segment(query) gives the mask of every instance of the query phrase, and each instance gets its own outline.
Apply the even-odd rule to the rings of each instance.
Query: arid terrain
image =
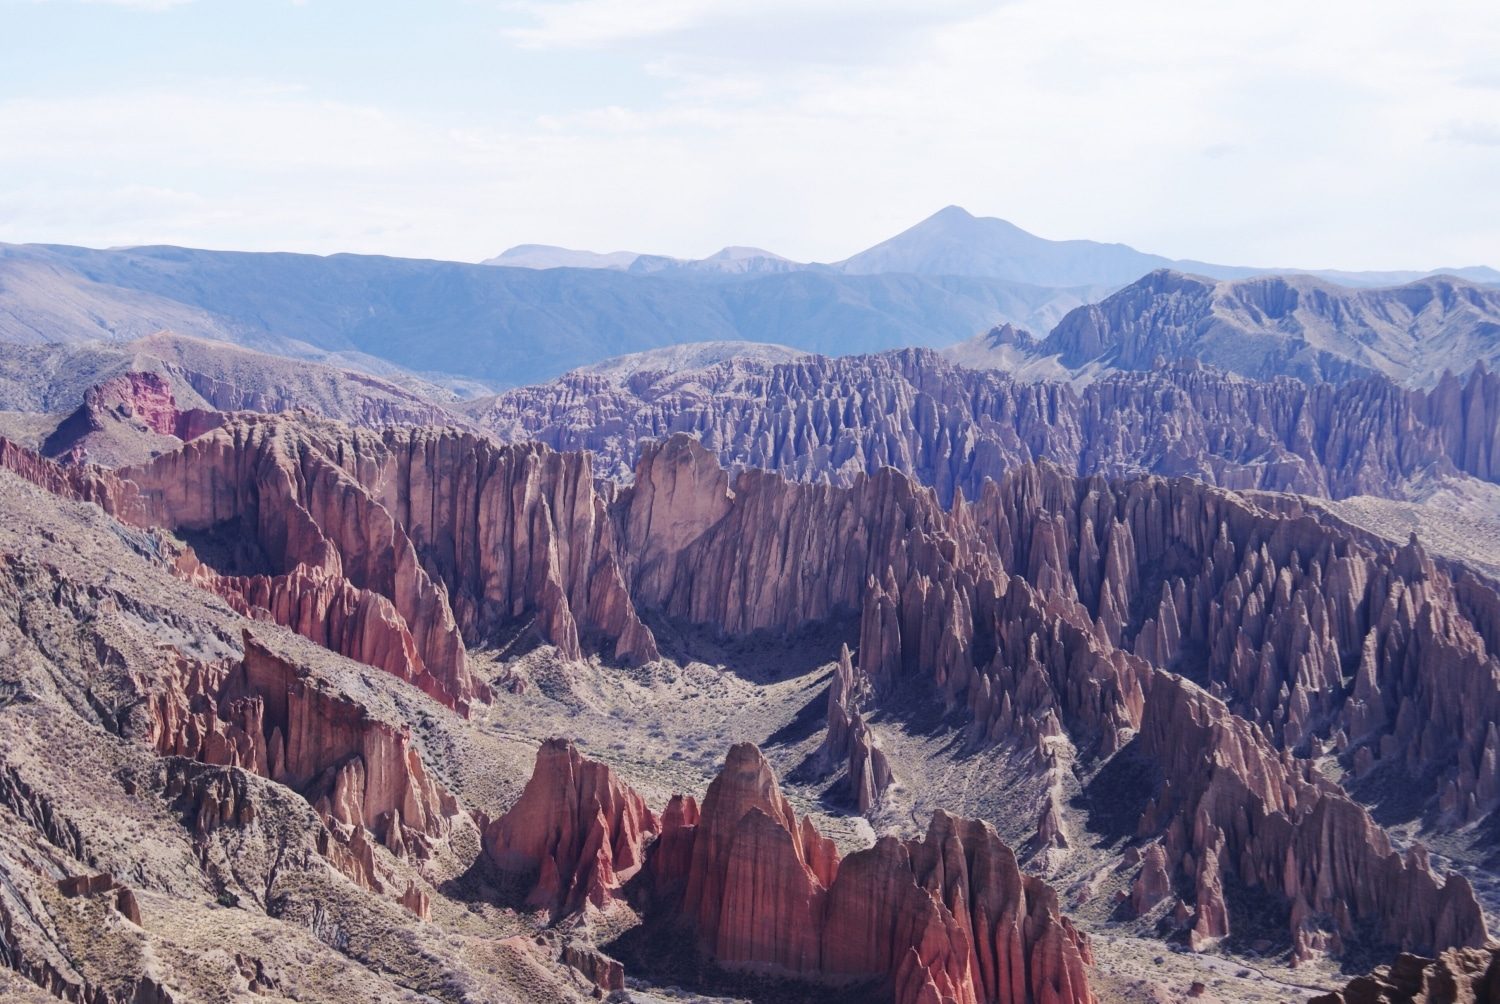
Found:
[[[156,339],[100,360],[96,384],[44,393],[12,414],[0,455],[0,972],[6,992],[106,1003],[242,999],[467,1001],[575,999],[928,1002],[1295,1001],[1331,991],[1405,952],[1481,951],[1500,912],[1492,813],[1500,803],[1500,593],[1495,584],[1494,388],[1487,373],[1413,392],[1371,379],[1338,387],[1247,380],[1193,367],[1108,378],[1086,386],[1016,384],[919,353],[838,360],[722,351],[622,362],[466,408],[335,369],[288,371],[254,353]],[[1488,986],[1471,956],[1443,955],[1444,979]],[[1121,426],[1121,407],[1154,416]]]

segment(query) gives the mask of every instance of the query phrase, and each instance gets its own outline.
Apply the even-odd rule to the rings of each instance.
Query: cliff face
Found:
[[[1338,753],[1356,788],[1374,770],[1432,778],[1442,827],[1479,820],[1499,801],[1500,597],[1486,584],[1435,565],[1416,544],[1390,547],[1282,498],[1261,504],[1189,480],[1077,478],[1050,466],[1021,467],[950,507],[894,470],[854,477],[848,486],[794,483],[769,472],[727,473],[700,443],[680,435],[643,452],[630,488],[596,488],[586,457],[504,446],[448,430],[393,430],[378,436],[280,419],[237,419],[145,467],[130,470],[154,517],[194,535],[222,571],[183,568],[251,610],[412,680],[460,709],[483,692],[463,666],[464,641],[530,621],[569,658],[590,647],[619,658],[652,658],[656,644],[636,613],[647,610],[735,636],[836,620],[858,625],[858,655],[840,661],[828,703],[824,765],[847,770],[854,802],[870,809],[892,777],[866,715],[900,710],[892,696],[926,692],[967,725],[959,744],[1004,750],[1013,762],[1060,782],[1068,753],[1092,764],[1124,753],[1145,758],[1159,781],[1135,837],[1152,845],[1138,880],[1142,906],[1177,891],[1200,946],[1239,924],[1234,885],[1263,890],[1302,953],[1337,952],[1353,938],[1427,951],[1482,942],[1485,930],[1473,893],[1460,877],[1441,882],[1420,852],[1400,858],[1361,806],[1308,773],[1306,754]],[[795,972],[823,964],[825,945],[808,934],[838,881],[830,846],[793,815],[750,755],[740,752],[701,807],[680,802],[654,824],[606,778],[580,775],[574,791],[488,843],[498,860],[554,872],[539,904],[560,911],[581,900],[607,903],[651,832],[683,884],[684,912],[717,958],[768,963]],[[775,891],[776,911],[720,913],[724,901],[763,882]],[[1057,803],[1037,807],[1048,842],[1062,837]],[[238,527],[239,556],[213,553],[223,527]],[[562,811],[555,830],[539,821]]]
[[[1234,495],[1185,481],[1082,482],[1039,467],[1003,480],[975,504],[976,518],[997,546],[1004,567],[1019,570],[1054,601],[1070,602],[1108,643],[1159,667],[1184,672],[1221,696],[1235,713],[1263,727],[1281,749],[1333,749],[1361,776],[1379,764],[1396,764],[1414,774],[1440,766],[1450,824],[1470,821],[1497,807],[1494,741],[1488,724],[1500,710],[1496,656],[1500,622],[1491,614],[1494,592],[1463,571],[1455,577],[1437,567],[1414,541],[1401,549],[1371,540],[1291,506],[1273,514]]]
[[[707,957],[720,966],[831,984],[868,981],[880,984],[897,1004],[949,1001],[959,1004],[1086,1004],[1095,1000],[1087,980],[1092,960],[1087,941],[1059,912],[1056,894],[1041,881],[1021,874],[1014,855],[986,824],[937,813],[924,839],[905,842],[889,837],[846,858],[787,802],[761,752],[749,744],[734,746],[699,809],[691,799],[673,798],[658,828],[635,794],[612,779],[606,766],[581,758],[567,743],[546,743],[521,803],[494,826],[509,854],[526,845],[518,860],[542,862],[533,901],[556,904],[554,859],[566,879],[582,861],[588,877],[572,886],[576,898],[568,910],[594,901],[583,889],[603,889],[602,877],[623,882],[638,864],[645,829],[658,834],[646,847],[646,872],[658,892],[652,905],[685,923]],[[551,821],[587,817],[581,830]]]
[[[567,740],[551,739],[541,745],[532,776],[518,802],[485,830],[484,841],[489,858],[504,871],[537,874],[527,903],[556,917],[590,907],[606,909],[644,865],[647,843],[661,831],[659,822],[638,794],[618,780],[606,765],[584,758]]]
[[[396,429],[378,437],[337,427],[244,416],[150,464],[121,472],[149,497],[152,517],[201,541],[206,555],[225,537],[264,566],[251,575],[235,574],[246,562],[230,562],[218,574],[195,565],[190,571],[241,609],[258,611],[352,657],[393,670],[451,706],[463,710],[488,691],[468,673],[464,637],[481,640],[510,625],[531,622],[569,658],[579,658],[584,642],[601,643],[617,659],[654,659],[655,642],[636,616],[624,586],[586,457],[520,447],[502,447],[454,430]]]
[[[337,462],[339,446],[359,447],[359,443],[326,442],[286,421],[245,417],[142,466],[121,470],[120,476],[137,484],[148,501],[151,519],[175,530],[196,535],[204,552],[228,551],[234,556],[220,562],[223,576],[194,565],[190,570],[217,593],[238,598],[235,605],[286,617],[282,623],[326,636],[329,626],[299,615],[303,608],[341,606],[348,614],[335,637],[352,645],[343,654],[401,668],[402,674],[448,705],[462,710],[486,691],[468,672],[465,648],[442,588],[430,578],[403,527]],[[359,644],[373,635],[394,652],[374,657]],[[247,562],[236,558],[247,555],[261,575],[235,575]]]
[[[951,707],[968,709],[973,743],[1017,745],[1043,772],[1056,769],[1050,749],[1060,739],[1089,756],[1114,756],[1133,733],[1161,773],[1163,788],[1139,835],[1168,836],[1169,870],[1192,883],[1198,943],[1226,935],[1233,917],[1222,888],[1233,877],[1277,898],[1301,952],[1337,951],[1362,923],[1387,943],[1427,949],[1482,941],[1485,929],[1472,893],[1460,877],[1441,883],[1422,858],[1399,859],[1365,811],[1336,789],[1311,782],[1293,747],[1343,748],[1351,768],[1383,760],[1407,769],[1439,773],[1465,809],[1449,818],[1452,825],[1493,809],[1493,763],[1487,726],[1496,700],[1492,592],[1469,578],[1455,582],[1413,546],[1389,548],[1303,513],[1264,511],[1234,495],[1187,481],[1075,479],[1047,467],[1021,470],[947,513],[893,472],[857,481],[850,489],[797,485],[749,471],[728,484],[695,442],[679,437],[646,455],[615,511],[634,564],[626,568],[641,603],[732,632],[787,629],[843,610],[860,612],[859,676],[884,695],[902,681],[927,680]],[[1199,792],[1204,760],[1225,757],[1222,785],[1235,794],[1209,798]],[[847,746],[848,716],[837,696],[830,706],[830,742]],[[1167,669],[1187,671],[1224,696],[1227,706]],[[651,514],[672,513],[660,531],[634,508],[649,498]],[[806,863],[795,846],[776,853]]]
[[[1143,372],[1113,373],[1084,386],[1016,381],[999,372],[959,369],[928,350],[904,350],[876,355],[774,362],[738,359],[687,372],[638,372],[622,380],[583,371],[499,396],[474,418],[506,439],[540,441],[560,450],[589,449],[599,455],[599,473],[623,477],[637,464],[641,442],[684,431],[696,437],[727,466],[771,469],[791,479],[851,484],[855,475],[891,466],[936,489],[946,505],[958,490],[975,499],[985,480],[1034,461],[1048,460],[1076,474],[1114,477],[1143,472],[1186,476],[1235,489],[1284,490],[1334,498],[1363,494],[1402,497],[1410,478],[1429,469],[1459,471],[1496,481],[1500,378],[1481,367],[1465,378],[1447,377],[1427,391],[1410,391],[1377,376],[1335,385],[1286,379],[1250,380],[1187,364]]]
[[[64,498],[96,504],[106,513],[126,523],[141,525],[148,521],[147,509],[136,486],[103,469],[90,465],[62,466],[0,436],[0,467],[53,494]]]

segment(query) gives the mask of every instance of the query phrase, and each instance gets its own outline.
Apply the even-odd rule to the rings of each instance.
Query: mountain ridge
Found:
[[[545,245],[519,244],[483,264],[538,268],[571,267],[628,270],[676,268],[688,272],[723,272],[726,252],[755,251],[749,258],[774,261],[784,268],[837,271],[846,274],[906,274],[979,276],[1044,286],[1124,285],[1160,267],[1222,279],[1271,274],[1310,275],[1347,286],[1390,286],[1447,273],[1478,283],[1500,284],[1500,270],[1481,265],[1420,270],[1358,270],[1224,265],[1139,251],[1128,244],[1080,239],[1056,240],[1040,237],[1001,217],[977,217],[958,205],[949,205],[900,233],[833,263],[798,262],[757,248],[727,248],[701,259],[623,252],[600,253]]]
[[[1191,358],[1258,380],[1287,374],[1309,382],[1342,382],[1378,374],[1408,386],[1431,387],[1448,371],[1461,374],[1482,363],[1492,369],[1500,362],[1500,289],[1445,275],[1427,277],[1397,286],[1351,289],[1306,274],[1218,280],[1160,268],[1102,300],[1070,311],[1046,336],[1031,340],[1005,325],[951,350],[951,355],[975,366],[990,357],[1004,367],[1055,365],[1056,375],[1113,370],[1150,370],[1159,359]]]

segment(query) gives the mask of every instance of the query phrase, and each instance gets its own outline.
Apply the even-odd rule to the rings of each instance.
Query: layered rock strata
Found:
[[[116,375],[90,388],[79,407],[62,420],[41,446],[43,454],[71,461],[94,459],[93,454],[99,453],[101,463],[118,463],[117,455],[169,449],[219,426],[223,418],[217,411],[179,407],[170,382],[159,373],[127,371]],[[137,432],[144,442],[133,450],[127,446],[122,450],[109,440]]]

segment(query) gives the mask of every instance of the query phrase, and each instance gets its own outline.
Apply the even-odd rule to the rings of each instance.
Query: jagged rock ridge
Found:
[[[871,688],[875,704],[914,685],[968,718],[968,744],[1005,747],[1042,774],[1061,770],[1060,745],[1087,759],[1110,759],[1131,743],[1161,774],[1137,840],[1164,846],[1149,883],[1178,885],[1198,942],[1222,938],[1236,918],[1221,889],[1230,877],[1273,895],[1300,952],[1333,951],[1364,937],[1424,951],[1482,942],[1486,929],[1473,895],[1460,878],[1442,882],[1421,854],[1398,858],[1366,812],[1290,754],[1313,743],[1341,746],[1357,772],[1365,759],[1427,770],[1442,778],[1450,826],[1493,809],[1495,760],[1482,727],[1495,705],[1494,639],[1500,607],[1490,586],[1436,567],[1416,545],[1391,549],[1287,504],[1272,510],[1191,481],[1078,479],[1051,468],[1024,467],[949,510],[894,470],[855,479],[849,488],[794,483],[762,471],[729,476],[697,442],[682,435],[644,453],[629,489],[595,488],[584,459],[535,447],[502,448],[460,432],[395,430],[380,437],[265,419],[237,419],[145,469],[145,498],[209,527],[254,495],[256,518],[284,519],[291,543],[359,565],[373,554],[362,520],[409,544],[440,611],[473,630],[541,611],[543,633],[571,655],[569,624],[595,624],[608,655],[641,657],[656,645],[635,611],[650,610],[732,634],[787,633],[826,619],[858,620],[860,642],[849,683]],[[695,812],[684,803],[663,813],[663,844],[672,832],[689,869],[700,852],[680,845]],[[803,841],[791,854],[815,875],[820,857]],[[555,862],[565,900],[579,861]],[[1195,736],[1184,748],[1152,736]],[[1284,836],[1316,831],[1316,842]],[[479,497],[505,506],[482,511]],[[1203,757],[1223,767],[1204,774]]]
[[[475,421],[508,439],[542,441],[557,449],[597,452],[600,473],[624,477],[633,469],[643,442],[682,431],[698,437],[726,466],[766,468],[795,479],[849,484],[856,475],[892,466],[937,489],[945,504],[960,490],[969,499],[1009,469],[1039,460],[1052,461],[1079,475],[1124,476],[1142,471],[1191,477],[1228,488],[1290,491],[1331,498],[1367,494],[1403,498],[1409,480],[1422,473],[1460,472],[1492,482],[1500,476],[1500,379],[1482,368],[1464,379],[1448,376],[1426,391],[1408,391],[1377,377],[1336,386],[1288,380],[1247,380],[1193,365],[1111,375],[1079,388],[1059,383],[1017,381],[997,372],[961,369],[922,349],[871,356],[811,357],[776,364],[739,359],[685,372],[635,372],[621,380],[580,371],[543,385],[511,391],[474,410]]]
[[[699,808],[691,799],[675,798],[659,821],[642,808],[639,797],[610,778],[607,767],[581,757],[563,740],[544,744],[524,801],[495,824],[511,847],[526,843],[557,849],[565,875],[579,862],[588,865],[590,889],[618,888],[645,863],[644,879],[654,888],[654,908],[688,927],[700,948],[717,966],[838,984],[875,981],[896,1004],[949,1001],[959,1004],[1092,1004],[1088,979],[1092,958],[1087,940],[1059,912],[1056,895],[1041,880],[1022,875],[1012,853],[984,823],[936,814],[924,839],[904,842],[890,837],[841,859],[835,847],[789,805],[760,751],[749,744],[734,746]],[[580,815],[588,829],[556,839],[553,818],[536,812],[537,805],[570,806],[582,795],[594,815]],[[533,902],[556,903],[554,857],[544,856]],[[582,897],[573,906],[607,907],[613,894]]]
[[[1351,289],[1308,276],[1274,275],[1219,282],[1162,268],[1146,275],[1098,303],[1076,308],[1031,349],[1035,356],[1057,356],[1065,367],[1096,365],[1129,370],[1149,369],[1159,357],[1175,359],[1187,356],[1251,377],[1293,376],[1305,380],[1342,382],[1379,373],[1409,386],[1430,387],[1448,370],[1461,371],[1479,362],[1494,370],[1500,355],[1500,290],[1442,274],[1387,288]]]

